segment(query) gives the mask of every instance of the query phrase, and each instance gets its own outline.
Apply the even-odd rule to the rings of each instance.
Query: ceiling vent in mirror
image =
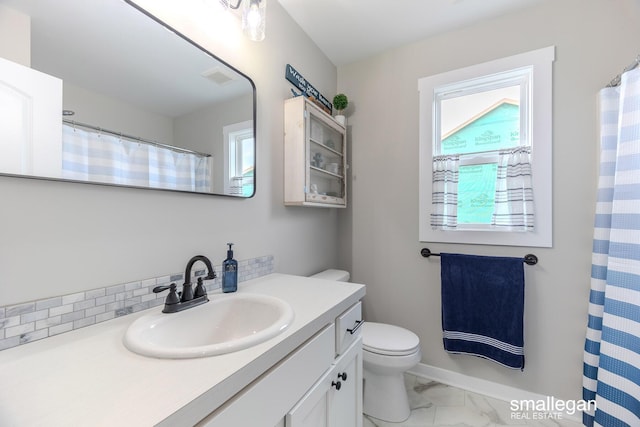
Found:
[[[215,67],[203,72],[201,76],[215,83],[220,86],[225,85],[235,80],[236,80],[236,76],[228,72],[228,70],[220,67]]]

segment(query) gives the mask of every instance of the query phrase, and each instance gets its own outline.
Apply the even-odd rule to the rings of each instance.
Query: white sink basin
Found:
[[[263,295],[234,293],[209,295],[210,301],[202,305],[190,308],[180,312],[168,314],[162,313],[148,314],[137,319],[128,328],[123,339],[125,345],[129,350],[142,355],[160,358],[197,358],[233,352],[253,346],[276,336],[286,330],[293,320],[294,314],[289,304],[278,298]]]

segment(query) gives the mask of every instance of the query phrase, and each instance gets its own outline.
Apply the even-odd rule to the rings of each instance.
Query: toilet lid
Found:
[[[419,346],[419,339],[417,335],[406,329],[392,325],[365,321],[362,327],[363,350],[384,355],[394,355],[398,356],[411,354],[418,350]]]

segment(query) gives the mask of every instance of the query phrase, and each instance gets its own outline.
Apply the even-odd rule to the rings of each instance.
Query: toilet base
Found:
[[[403,373],[397,373],[389,375],[369,374],[365,370],[363,374],[364,379],[363,402],[363,410],[364,414],[387,422],[401,422],[407,420],[410,414],[410,407],[407,392],[405,388]]]

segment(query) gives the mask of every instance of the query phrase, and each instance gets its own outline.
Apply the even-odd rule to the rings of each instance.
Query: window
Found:
[[[253,121],[249,121],[231,125],[225,126],[223,130],[225,143],[225,194],[240,195],[247,197],[253,196],[254,192],[254,165],[255,151]]]
[[[554,47],[535,51],[429,77],[419,79],[420,102],[420,241],[551,247],[551,67],[554,56]]]
[[[494,223],[496,184],[501,151],[530,145],[529,137],[529,92],[532,66],[519,69],[434,87],[434,120],[433,157],[456,155],[459,161],[458,171],[455,227],[445,225],[446,229],[465,230],[483,230],[495,228]],[[511,231],[514,227],[500,227],[500,231]],[[436,222],[432,211],[432,225]],[[523,222],[518,218],[517,223]]]

